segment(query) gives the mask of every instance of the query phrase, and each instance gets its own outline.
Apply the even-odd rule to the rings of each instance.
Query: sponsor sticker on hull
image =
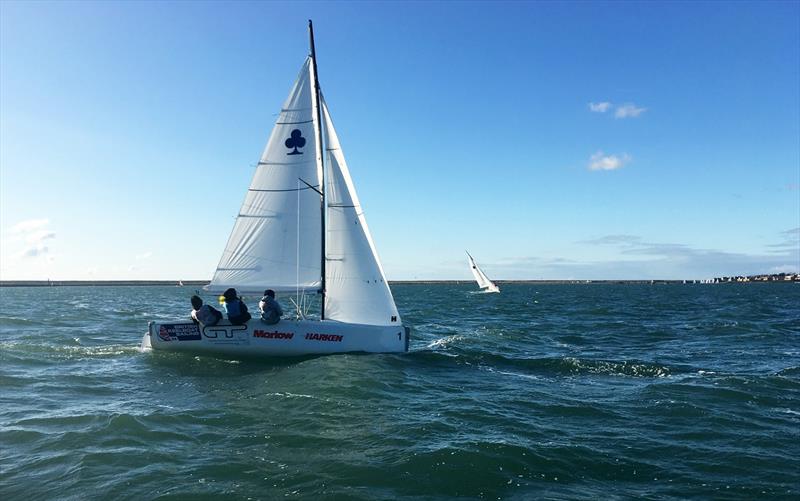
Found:
[[[248,329],[246,325],[218,325],[214,326],[203,326],[203,335],[206,341],[216,345],[237,345],[235,346],[249,345],[250,341],[248,333]]]
[[[305,335],[305,339],[310,340],[330,342],[341,342],[343,339],[343,335],[337,335],[314,333],[308,333]]]
[[[292,340],[294,333],[289,332],[267,331],[256,329],[253,334],[253,337],[258,338],[267,339],[271,339]]]
[[[178,341],[197,341],[201,340],[201,334],[197,325],[193,324],[163,324],[159,326],[158,337],[165,342]]]

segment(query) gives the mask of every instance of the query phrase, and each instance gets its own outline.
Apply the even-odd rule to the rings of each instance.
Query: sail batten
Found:
[[[313,123],[313,120],[305,120],[307,121],[291,122],[276,122],[276,125],[297,125],[302,124]]]
[[[286,189],[253,189],[251,188],[247,191],[256,192],[274,193],[277,192],[296,192],[316,188],[320,185],[311,185],[313,186],[308,186],[300,188]]]

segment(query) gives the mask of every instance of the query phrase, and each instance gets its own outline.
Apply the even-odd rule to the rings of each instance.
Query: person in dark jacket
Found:
[[[219,320],[223,317],[222,313],[209,305],[204,305],[202,299],[196,295],[191,296],[191,302],[193,309],[191,313],[191,317],[194,323],[201,323],[204,325],[212,326],[218,323]]]
[[[283,313],[282,306],[275,300],[275,292],[270,289],[264,290],[264,295],[259,303],[259,308],[261,312],[261,320],[268,325],[272,325],[279,322]]]
[[[247,309],[247,307],[238,296],[236,290],[233,288],[228,288],[223,294],[227,314],[230,322],[235,325],[243,325],[252,318]]]

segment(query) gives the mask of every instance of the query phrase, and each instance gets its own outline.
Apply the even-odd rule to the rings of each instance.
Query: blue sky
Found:
[[[574,279],[689,278],[799,270],[800,266],[800,3],[796,2],[542,2],[325,2],[314,3],[204,2],[0,2],[0,279],[210,279],[277,113],[307,53],[307,19],[314,18],[320,79],[387,276],[391,279],[468,279],[466,248],[494,279]]]

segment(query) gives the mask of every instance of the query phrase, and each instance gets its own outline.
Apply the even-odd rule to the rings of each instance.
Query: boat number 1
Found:
[[[402,333],[398,332],[398,339],[401,340],[402,340]]]

